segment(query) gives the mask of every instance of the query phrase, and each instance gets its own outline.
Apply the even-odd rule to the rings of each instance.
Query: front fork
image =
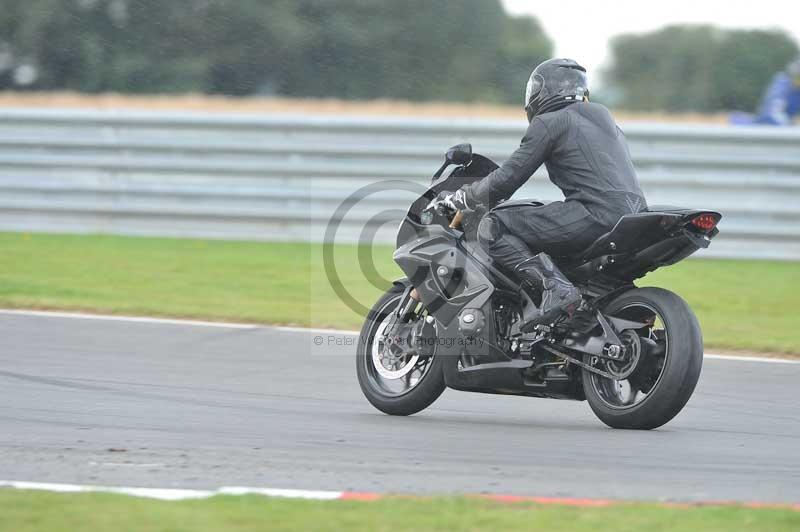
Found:
[[[419,303],[419,297],[415,288],[409,284],[405,288],[398,305],[390,322],[384,330],[384,335],[391,337],[397,336],[400,326],[408,322],[413,315]]]

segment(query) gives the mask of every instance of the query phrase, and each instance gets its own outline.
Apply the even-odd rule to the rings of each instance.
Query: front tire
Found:
[[[583,369],[582,373],[583,387],[588,403],[599,419],[612,428],[649,430],[662,426],[676,416],[689,400],[699,379],[703,358],[703,345],[702,334],[698,321],[688,304],[676,294],[660,288],[649,287],[634,289],[623,294],[604,308],[603,314],[638,321],[646,321],[652,315],[653,325],[635,331],[641,338],[652,346],[650,354],[642,351],[642,361],[628,380],[613,381]],[[623,385],[629,386],[626,392]]]
[[[367,399],[375,408],[387,414],[405,416],[417,413],[431,405],[443,392],[446,387],[440,357],[435,357],[435,352],[431,355],[424,355],[413,362],[417,364],[427,364],[417,382],[413,382],[411,372],[400,378],[409,380],[410,389],[397,391],[391,389],[388,385],[399,379],[392,379],[385,383],[387,372],[383,371],[383,377],[379,372],[373,352],[380,328],[389,314],[396,310],[404,292],[404,286],[394,285],[375,304],[369,313],[360,332],[356,360],[356,367],[358,379],[361,389]],[[425,319],[420,314],[416,319]]]

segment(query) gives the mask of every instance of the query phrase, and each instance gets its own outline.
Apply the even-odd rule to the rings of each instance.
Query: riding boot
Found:
[[[540,324],[551,324],[565,313],[572,314],[581,303],[582,297],[580,292],[557,267],[546,253],[540,253],[536,256],[527,259],[517,265],[514,270],[521,282],[524,290],[530,295],[531,291],[541,291],[541,303],[537,311],[526,308],[523,313],[523,324],[520,330],[527,332]]]

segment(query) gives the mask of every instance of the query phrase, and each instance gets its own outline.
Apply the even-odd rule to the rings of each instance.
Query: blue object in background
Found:
[[[764,95],[759,110],[751,123],[770,125],[791,125],[792,119],[800,113],[800,82],[785,72],[776,74]],[[738,115],[732,117],[732,123],[741,123],[742,116]]]

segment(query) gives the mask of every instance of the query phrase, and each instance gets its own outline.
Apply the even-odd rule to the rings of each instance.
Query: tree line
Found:
[[[0,12],[0,88],[61,89],[89,92],[113,91],[131,93],[197,92],[234,95],[267,94],[355,99],[386,97],[411,100],[518,101],[532,64],[550,57],[553,45],[535,18],[508,16],[498,0],[450,0],[446,2],[373,0],[7,0]]]
[[[750,110],[754,109],[771,78],[798,55],[798,46],[790,36],[780,30],[724,30],[707,25],[690,26],[670,26],[649,33],[621,35],[611,41],[612,65],[604,75],[608,89],[607,97],[618,106],[633,110],[662,110],[670,112],[698,111],[709,112],[737,109]]]
[[[0,11],[0,90],[71,90],[83,92],[160,93],[194,92],[231,95],[279,95],[322,98],[481,101],[521,104],[523,88],[532,67],[553,54],[553,44],[536,18],[508,16],[499,0],[450,0],[446,2],[377,0],[5,0]],[[769,78],[799,52],[792,38],[778,31],[721,30],[710,26],[674,26],[650,33],[618,36],[611,44],[612,65],[604,74],[604,89],[596,95],[615,106],[635,110],[710,111],[753,108]]]

